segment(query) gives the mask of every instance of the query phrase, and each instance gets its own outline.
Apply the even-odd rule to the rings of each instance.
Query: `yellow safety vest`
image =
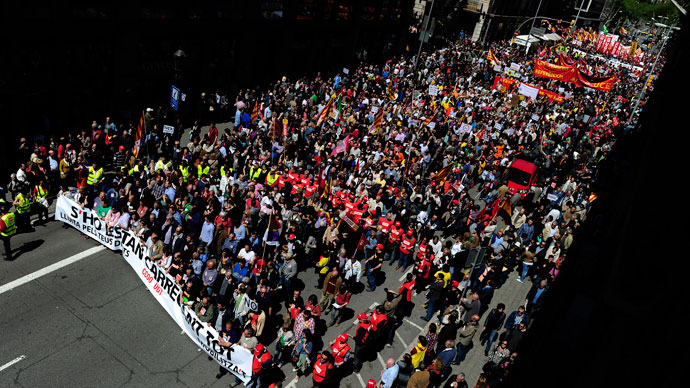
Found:
[[[46,198],[47,196],[47,191],[43,189],[40,185],[38,185],[36,186],[37,196],[39,198]]]
[[[220,170],[220,172],[221,176],[225,176],[226,174],[225,170],[225,166],[222,166]],[[228,171],[230,173],[231,173],[235,170],[233,168],[229,168]]]
[[[198,174],[198,179],[201,179],[204,174],[208,174],[211,167],[207,166],[202,169],[201,165],[200,164],[197,166]]]
[[[1,232],[0,233],[3,237],[8,237],[14,235],[16,232],[15,217],[14,213],[9,212],[2,216],[1,218],[5,225],[5,229]]]
[[[99,168],[98,170],[94,170],[93,166],[89,166],[89,175],[87,179],[87,184],[89,185],[93,185],[97,183],[100,179],[103,173],[103,168]]]
[[[139,172],[139,166],[138,164],[133,167],[135,168],[129,169],[128,174],[128,175],[132,175],[135,172]]]
[[[155,170],[158,171],[163,169],[170,170],[171,162],[165,163],[162,162],[162,160],[160,160],[156,163],[155,168]]]
[[[273,174],[273,178],[271,178],[271,174],[269,173],[266,178],[266,182],[269,186],[273,186],[273,185],[279,178],[278,174]]]
[[[189,171],[189,167],[187,166],[180,166],[179,169],[182,175],[184,182],[186,182],[188,181]]]
[[[250,179],[253,180],[257,180],[259,177],[262,171],[262,170],[260,167],[256,169],[256,171],[255,172],[254,167],[251,167],[250,170]]]
[[[30,205],[31,207],[30,201],[26,199],[22,193],[18,193],[17,198],[19,199],[19,203],[17,206],[17,212],[20,214],[28,213],[30,210]]]

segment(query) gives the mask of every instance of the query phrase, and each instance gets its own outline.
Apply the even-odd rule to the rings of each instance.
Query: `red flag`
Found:
[[[138,157],[139,150],[141,145],[141,139],[143,135],[144,127],[144,113],[142,110],[142,114],[139,121],[136,132],[135,131],[134,144],[133,155],[136,157],[134,158]]]
[[[259,105],[258,101],[256,102],[255,102],[253,110],[251,116],[251,122],[254,123],[257,121],[259,113]]]

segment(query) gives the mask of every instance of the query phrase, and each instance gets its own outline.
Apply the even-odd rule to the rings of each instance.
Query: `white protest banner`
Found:
[[[524,95],[533,99],[537,99],[536,98],[540,89],[524,83],[521,83],[518,89],[518,93],[522,95]]]
[[[122,236],[120,228],[112,228],[108,231],[104,220],[99,217],[96,212],[88,208],[82,209],[79,204],[63,196],[58,196],[56,205],[55,219],[66,223],[70,225],[112,250],[120,250],[121,238]]]
[[[469,124],[463,123],[460,128],[460,131],[464,133],[470,133],[472,129],[472,126]]]
[[[83,209],[75,202],[63,196],[57,198],[55,219],[69,224],[98,241],[105,246],[112,250],[121,251],[124,258],[147,287],[154,297],[185,333],[202,349],[218,363],[235,375],[246,384],[251,379],[253,357],[252,353],[236,344],[229,348],[225,348],[219,344],[219,335],[217,331],[200,320],[194,312],[181,302],[181,290],[174,279],[153,261],[149,260],[145,244],[136,236],[134,232],[116,227],[106,230],[105,223],[92,209]],[[258,311],[258,304],[246,297],[245,302],[251,310]]]
[[[500,131],[503,129],[503,125],[499,123],[495,123],[494,128]]]
[[[163,125],[163,133],[166,134],[173,134],[175,129],[174,126],[168,125]]]
[[[145,244],[132,232],[128,230],[122,230],[122,255],[155,298],[178,325],[194,342],[218,363],[231,372],[246,384],[251,379],[253,357],[252,353],[236,344],[229,348],[225,348],[219,344],[219,333],[198,318],[195,312],[188,308],[186,304],[182,303],[180,294],[181,290],[173,278],[154,262],[147,258]]]
[[[349,69],[347,68],[343,68],[343,73],[345,74],[349,74]]]
[[[538,121],[540,118],[540,116],[536,114],[532,114],[531,119],[531,120],[536,121]]]
[[[519,71],[520,69],[520,65],[516,63],[512,62],[514,63],[511,63],[510,68],[511,69],[515,71]]]
[[[438,94],[439,89],[438,88],[436,85],[430,85],[429,87],[428,94],[431,96],[437,96]]]
[[[436,125],[436,123],[435,122],[431,122],[427,124],[428,127],[432,129],[434,129]]]
[[[547,194],[547,199],[552,202],[556,201],[558,198],[558,196],[552,193],[548,193],[550,194]]]

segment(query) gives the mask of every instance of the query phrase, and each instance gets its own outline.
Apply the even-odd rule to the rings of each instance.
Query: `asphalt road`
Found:
[[[180,335],[180,329],[157,303],[121,256],[106,249],[100,250],[81,259],[9,290],[1,288],[45,268],[98,246],[97,242],[84,238],[75,228],[63,229],[60,222],[53,221],[44,226],[38,226],[35,232],[14,236],[12,242],[17,259],[12,262],[0,262],[0,329],[3,335],[0,345],[0,387],[226,387],[235,381],[230,375],[218,380],[214,378],[219,368],[185,336]],[[398,359],[414,345],[417,337],[426,334],[427,322],[422,321],[424,297],[420,295],[413,297],[415,309],[398,330],[392,347],[385,347],[371,362],[365,363],[360,373],[350,375],[341,380],[340,387],[362,388],[370,378],[378,379],[386,359]],[[397,289],[404,274],[384,263],[385,281],[374,293],[363,292],[353,296],[350,305],[355,314],[369,310],[384,299],[384,288]],[[530,285],[518,283],[514,272],[504,286],[496,291],[492,304],[505,303],[509,314],[522,303]],[[474,347],[461,365],[453,367],[453,373],[464,372],[470,385],[476,381],[485,359],[477,334]],[[325,346],[343,332],[354,334],[353,318],[337,327],[328,328],[322,338]],[[287,387],[311,387],[311,375],[292,383],[295,374],[290,364],[282,368]],[[302,271],[298,276],[307,285],[303,295],[320,294],[313,286],[318,279],[312,270]]]

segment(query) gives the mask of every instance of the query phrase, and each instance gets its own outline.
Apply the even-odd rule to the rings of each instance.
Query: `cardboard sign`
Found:
[[[437,96],[438,94],[439,89],[438,88],[436,85],[430,85],[429,87],[428,94],[431,96]]]
[[[174,132],[174,126],[167,125],[163,125],[163,132],[164,134],[168,134],[172,135]]]

